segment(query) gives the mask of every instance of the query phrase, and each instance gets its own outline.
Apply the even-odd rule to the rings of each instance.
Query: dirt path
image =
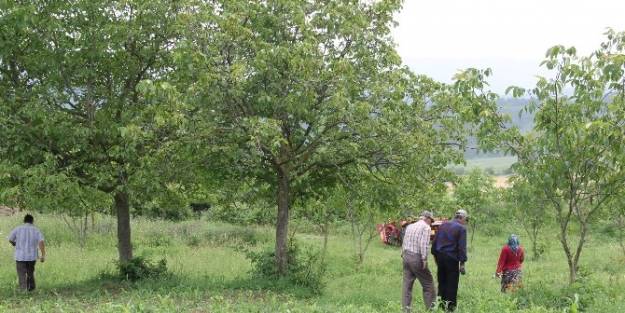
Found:
[[[0,205],[0,216],[11,216],[16,213],[17,213],[17,209],[12,208]]]
[[[506,188],[510,187],[509,180],[508,182],[509,176],[495,176],[495,187],[502,188]]]

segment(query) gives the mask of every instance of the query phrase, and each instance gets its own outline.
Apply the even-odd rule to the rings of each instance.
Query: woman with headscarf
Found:
[[[521,268],[524,260],[524,250],[519,242],[518,236],[513,234],[509,237],[507,245],[502,248],[499,259],[496,272],[496,276],[501,278],[501,292],[514,291],[521,287],[522,272]]]

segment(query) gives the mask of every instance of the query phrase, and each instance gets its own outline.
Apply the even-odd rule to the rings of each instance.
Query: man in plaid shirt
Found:
[[[403,270],[402,305],[405,312],[410,312],[412,299],[412,290],[415,279],[418,279],[422,287],[423,297],[426,308],[431,310],[436,297],[436,292],[432,275],[427,265],[428,245],[430,240],[431,228],[430,226],[433,221],[433,214],[428,211],[424,211],[417,222],[407,226],[402,246]]]

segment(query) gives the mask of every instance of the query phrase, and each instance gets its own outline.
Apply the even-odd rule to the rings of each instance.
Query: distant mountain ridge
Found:
[[[532,130],[534,126],[534,115],[522,110],[530,103],[531,100],[527,98],[500,98],[497,102],[499,108],[499,112],[511,116],[511,124],[519,128],[522,133],[526,133]],[[503,152],[487,152],[489,153],[480,152],[476,149],[468,149],[465,153],[465,159],[471,159],[488,158],[505,156]],[[472,147],[477,145],[476,141],[473,137],[470,141]]]

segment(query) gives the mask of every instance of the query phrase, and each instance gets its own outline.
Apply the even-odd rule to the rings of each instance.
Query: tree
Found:
[[[205,135],[202,143],[207,149],[219,153],[221,159],[210,163],[216,171],[229,171],[229,179],[239,180],[249,175],[272,186],[277,206],[276,229],[276,266],[282,275],[286,274],[289,211],[295,197],[302,197],[320,187],[336,184],[338,172],[360,165],[373,175],[411,159],[422,161],[419,168],[441,169],[452,161],[461,162],[463,148],[466,144],[465,134],[473,125],[486,121],[495,110],[494,94],[481,92],[485,86],[484,79],[491,71],[470,70],[458,74],[459,83],[450,86],[436,83],[425,77],[414,75],[402,65],[391,38],[393,15],[402,5],[398,0],[372,1],[306,1],[302,0],[249,2],[249,1],[214,1],[202,9],[206,17],[191,27],[184,46],[187,51],[179,54],[179,68],[190,69],[181,73],[181,81],[195,83],[178,85],[195,104],[198,118],[213,126],[213,135]]]
[[[616,236],[618,240],[619,245],[621,249],[622,256],[625,257],[625,213],[621,206],[621,208],[620,209],[617,213],[617,214],[614,218],[612,227],[613,226],[615,228]]]
[[[377,234],[376,230],[374,227],[376,219],[379,219],[385,216],[393,216],[399,205],[399,193],[397,189],[398,185],[394,183],[377,179],[362,170],[351,171],[345,178],[342,174],[339,178],[341,182],[334,191],[330,202],[332,206],[342,208],[345,220],[350,223],[350,227],[354,245],[355,257],[357,265],[362,265],[364,261],[365,255],[372,240]]]
[[[625,135],[625,33],[617,33],[611,30],[607,34],[607,39],[597,51],[586,57],[578,57],[575,49],[556,46],[548,50],[544,65],[555,73],[552,79],[541,78],[530,94],[535,100],[526,110],[535,113],[535,136],[527,135],[511,142],[509,146],[519,157],[518,171],[531,185],[541,189],[551,203],[559,229],[559,238],[568,263],[570,284],[576,280],[579,261],[592,223],[608,202],[624,190],[625,178],[624,146]],[[576,241],[572,236],[574,223],[579,227],[579,237]],[[520,95],[524,90],[512,87],[513,94]]]
[[[610,209],[610,214],[606,216],[607,222],[607,226],[610,233],[618,242],[621,252],[623,258],[625,258],[625,198],[621,195],[612,199],[607,205]]]
[[[2,98],[0,109],[0,158],[23,169],[42,168],[41,175],[66,178],[55,183],[62,184],[70,183],[84,191],[95,191],[106,194],[111,200],[118,224],[117,231],[120,262],[132,259],[130,211],[134,186],[155,183],[164,188],[167,182],[152,171],[144,171],[164,149],[169,141],[179,135],[176,130],[183,119],[181,104],[170,92],[167,77],[172,70],[171,51],[178,40],[184,15],[190,12],[183,1],[148,1],[137,0],[120,2],[102,1],[76,1],[66,2],[34,1],[2,2],[0,25],[0,94]]]
[[[346,214],[343,190],[338,189],[333,185],[328,188],[319,188],[309,195],[296,201],[292,209],[292,215],[295,221],[306,221],[317,227],[319,232],[322,236],[321,262],[325,263],[327,253],[328,241],[332,225],[345,223]]]
[[[470,171],[469,175],[461,177],[457,186],[454,191],[454,196],[459,207],[466,209],[469,213],[471,218],[469,225],[471,229],[471,244],[475,233],[479,227],[481,222],[485,221],[493,216],[493,210],[495,190],[493,178],[488,175],[478,168],[475,168]]]
[[[537,188],[531,184],[523,177],[514,176],[510,180],[512,187],[507,189],[505,195],[506,201],[510,211],[515,219],[515,221],[521,225],[529,237],[532,246],[533,260],[538,259],[543,252],[540,246],[541,231],[544,227],[550,216],[550,203],[543,194],[543,190]]]

